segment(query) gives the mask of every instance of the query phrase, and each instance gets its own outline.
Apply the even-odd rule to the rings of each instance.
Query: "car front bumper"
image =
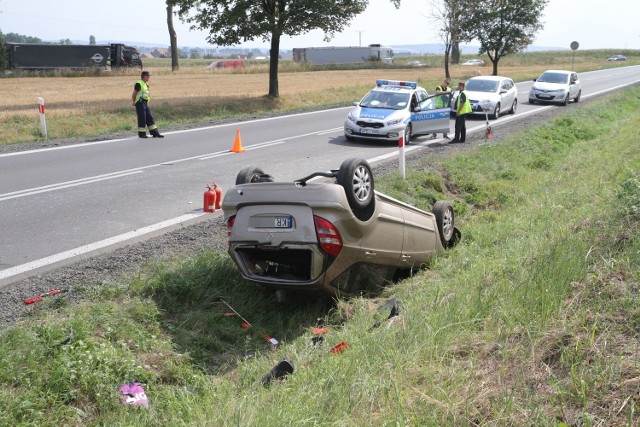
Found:
[[[556,103],[564,101],[567,95],[567,92],[551,92],[533,91],[529,91],[529,100],[540,102]]]
[[[387,141],[393,141],[397,142],[399,137],[404,134],[406,126],[403,122],[392,126],[386,126],[381,122],[361,122],[363,121],[353,122],[346,120],[344,127],[344,132],[346,136],[355,138],[368,139],[373,139]]]

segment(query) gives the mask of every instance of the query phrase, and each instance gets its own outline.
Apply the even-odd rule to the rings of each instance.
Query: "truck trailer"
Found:
[[[106,69],[124,67],[135,67],[142,68],[142,62],[137,50],[133,47],[122,44],[98,45],[69,45],[47,44],[6,43],[8,55],[9,69],[21,70],[77,69],[96,68]]]
[[[351,46],[345,47],[319,47],[297,48],[293,48],[293,58],[294,62],[302,63],[307,62],[317,65],[332,64],[352,64],[363,63],[369,61],[390,64],[394,62],[393,48],[382,46],[379,44],[372,44],[366,47],[355,47]]]

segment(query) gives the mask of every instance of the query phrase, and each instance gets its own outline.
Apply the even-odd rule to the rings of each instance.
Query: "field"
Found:
[[[279,80],[280,99],[271,99],[265,96],[268,92],[268,67],[266,63],[255,61],[244,69],[207,71],[208,60],[181,60],[181,69],[176,72],[170,72],[170,59],[149,60],[144,67],[152,73],[150,82],[152,101],[151,106],[160,128],[273,112],[302,110],[321,106],[344,105],[360,99],[378,78],[417,81],[431,91],[444,77],[441,56],[435,56],[398,58],[396,65],[390,67],[345,69],[321,67],[316,70],[311,70],[288,61],[281,61]],[[42,97],[46,103],[48,138],[94,137],[115,132],[131,131],[133,137],[136,128],[135,113],[130,101],[133,85],[139,77],[137,71],[130,70],[125,72],[105,72],[87,76],[68,74],[43,75],[35,73],[24,76],[6,76],[0,80],[0,145],[42,140],[36,104],[37,98]],[[604,60],[612,51],[584,51],[574,56],[569,52],[524,53],[503,58],[499,70],[500,74],[509,76],[518,81],[536,77],[542,71],[549,68],[574,69],[581,71],[640,63],[640,55],[633,51],[614,51],[626,54],[630,59],[624,63],[611,63]],[[454,82],[479,74],[491,74],[491,66],[475,67],[452,66],[451,72]],[[428,65],[424,68],[407,68],[402,65],[417,58]]]

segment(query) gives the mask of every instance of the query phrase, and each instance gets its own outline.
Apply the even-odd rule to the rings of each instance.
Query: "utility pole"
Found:
[[[362,45],[361,43],[361,39],[362,33],[365,31],[360,30],[355,31],[358,33],[359,33],[359,47],[363,46]]]

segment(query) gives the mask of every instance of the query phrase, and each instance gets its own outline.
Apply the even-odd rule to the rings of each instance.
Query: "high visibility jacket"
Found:
[[[461,115],[469,113],[473,112],[472,111],[471,105],[469,100],[464,91],[461,91],[458,95],[457,99],[456,100],[456,112]],[[463,96],[463,94],[465,99],[461,107],[460,105],[460,101]]]
[[[140,91],[136,94],[135,103],[136,103],[141,99],[148,101],[150,100],[150,94],[148,86],[143,80],[138,80],[136,83],[140,85]]]
[[[449,95],[442,95],[438,96],[434,99],[436,109],[437,108],[445,108],[449,107]],[[440,91],[441,92],[445,92],[450,93],[451,91],[451,87],[449,87],[449,86],[445,88],[441,85],[440,85],[436,87],[436,92]]]

